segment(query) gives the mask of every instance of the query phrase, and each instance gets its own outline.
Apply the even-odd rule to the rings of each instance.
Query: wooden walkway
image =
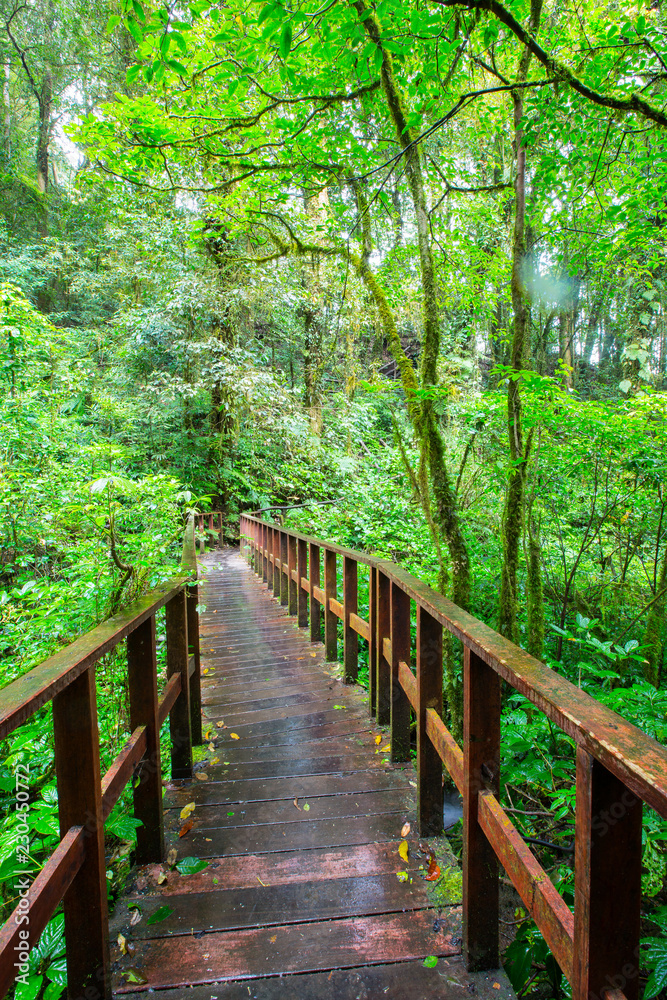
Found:
[[[495,973],[467,975],[460,960],[461,938],[459,906],[430,907],[421,866],[428,862],[415,836],[407,835],[410,853],[407,865],[397,853],[406,821],[415,829],[413,768],[391,766],[382,751],[388,738],[371,722],[361,689],[343,685],[337,678],[337,665],[324,663],[323,645],[313,645],[233,549],[204,556],[201,595],[202,698],[207,749],[193,781],[170,784],[163,799],[170,865],[146,867],[135,872],[111,923],[116,994],[159,990],[163,1000],[236,1000],[252,998],[435,1000],[439,998],[510,997],[506,981]],[[207,862],[203,871],[182,875],[175,866],[188,857]],[[427,956],[439,957],[435,969],[422,965]],[[398,871],[408,871],[408,881],[400,881]],[[189,803],[195,808],[182,818]]]

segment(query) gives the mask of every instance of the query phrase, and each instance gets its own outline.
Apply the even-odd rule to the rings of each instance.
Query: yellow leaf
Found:
[[[218,729],[225,727],[223,726],[225,725],[223,720],[220,720],[215,724]]]
[[[404,840],[400,843],[398,851],[399,855],[403,861],[407,863],[408,861],[409,848],[406,840]]]
[[[214,757],[210,759],[210,764],[214,765],[219,763],[219,758],[215,757]]]
[[[186,820],[191,814],[195,809],[195,802],[190,802],[184,806],[180,813],[180,819]]]
[[[161,872],[157,879],[157,885],[161,885],[167,882],[167,875],[164,871],[162,872]]]
[[[270,937],[270,943],[275,943],[277,939],[277,935],[274,935]]]
[[[120,932],[117,938],[117,942],[120,949],[122,955],[127,955],[127,942],[125,937]]]
[[[240,739],[239,735],[235,733],[230,733],[231,738],[236,740]]]
[[[382,735],[380,734],[375,737],[375,744],[379,746],[382,741]]]

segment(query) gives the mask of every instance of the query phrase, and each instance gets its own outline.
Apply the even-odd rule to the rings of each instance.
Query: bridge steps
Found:
[[[382,732],[369,718],[362,690],[340,683],[337,666],[325,663],[322,645],[310,643],[235,551],[227,550],[202,559],[201,618],[203,728],[211,744],[198,768],[201,779],[169,785],[164,800],[167,845],[179,861],[194,856],[208,863],[202,871],[182,877],[174,867],[152,865],[136,871],[111,921],[116,994],[158,992],[160,1000],[272,1000],[276,998],[425,1000],[511,996],[506,981],[495,973],[468,975],[461,964],[460,908],[431,909],[419,865],[424,863],[417,836],[408,836],[410,856],[407,866],[398,855],[401,829],[407,820],[416,828],[413,766],[390,766],[375,740]],[[193,802],[192,828],[181,838],[183,806]],[[130,946],[130,954],[122,955],[116,940],[120,934]],[[150,924],[151,917],[166,906],[171,911],[164,919]],[[438,956],[436,969],[422,966],[425,956]],[[400,882],[396,873],[407,869],[411,881]],[[135,909],[142,913],[139,923],[130,923]]]

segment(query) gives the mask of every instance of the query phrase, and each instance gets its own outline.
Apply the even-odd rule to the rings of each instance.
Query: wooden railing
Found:
[[[199,550],[201,554],[205,551],[206,543],[213,544],[216,540],[221,549],[223,546],[223,512],[215,511],[206,513],[197,513],[194,515],[195,521],[195,530],[199,543]]]
[[[638,995],[642,836],[642,800],[667,817],[667,750],[654,740],[397,565],[242,514],[241,547],[257,572],[303,628],[309,625],[311,641],[324,641],[328,660],[337,660],[337,621],[342,620],[344,679],[350,684],[356,680],[359,637],[369,645],[369,707],[379,723],[391,726],[391,756],[395,763],[410,759],[410,712],[415,711],[417,733],[417,810],[421,835],[437,835],[442,829],[442,763],[463,796],[463,951],[469,970],[496,969],[499,961],[499,867],[501,863],[572,986],[573,1000],[636,1000]],[[573,914],[499,802],[501,687],[504,679],[573,739],[576,746],[576,813],[574,910]],[[463,642],[464,723],[463,748],[458,745],[442,720],[443,628]],[[369,567],[369,621],[358,616],[357,565]],[[416,604],[416,663],[411,663],[411,604]],[[342,602],[337,591],[338,559],[342,559]]]
[[[62,899],[64,908],[69,1000],[111,1000],[111,987],[104,831],[105,821],[128,781],[133,778],[134,815],[143,824],[137,828],[136,863],[161,862],[164,852],[160,727],[168,717],[170,722],[172,777],[180,778],[192,776],[192,745],[201,743],[201,716],[197,571],[193,515],[189,518],[183,543],[182,576],[169,581],[86,634],[0,691],[0,741],[47,704],[52,702],[60,833],[61,841],[0,931],[0,998],[19,974],[17,957],[34,945]],[[131,735],[105,776],[101,776],[96,697],[96,663],[126,639]],[[162,692],[158,692],[155,614],[164,606],[166,620],[167,682]]]

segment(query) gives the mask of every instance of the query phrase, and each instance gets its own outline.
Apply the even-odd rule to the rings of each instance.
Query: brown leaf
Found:
[[[204,772],[197,772],[195,776],[196,776],[197,780],[202,781],[207,781],[208,779],[208,774]]]
[[[409,822],[406,822],[403,826],[401,830],[401,838],[406,838],[410,832],[411,826]]]
[[[138,908],[132,908],[130,911],[131,915],[130,920],[130,926],[136,926],[140,922],[142,918],[142,914]]]
[[[127,955],[127,941],[123,934],[119,933],[117,938],[117,942],[122,955]]]
[[[429,867],[425,878],[429,881],[435,881],[440,878],[441,871],[436,859],[435,854],[432,854],[430,860]]]
[[[298,798],[295,798],[293,803],[295,807],[301,811],[301,808],[298,803]]]
[[[168,852],[167,859],[167,864],[172,868],[175,864],[178,856],[178,852],[174,847]]]
[[[194,820],[189,820],[183,824],[179,831],[179,838],[186,836],[192,829],[194,825]]]

